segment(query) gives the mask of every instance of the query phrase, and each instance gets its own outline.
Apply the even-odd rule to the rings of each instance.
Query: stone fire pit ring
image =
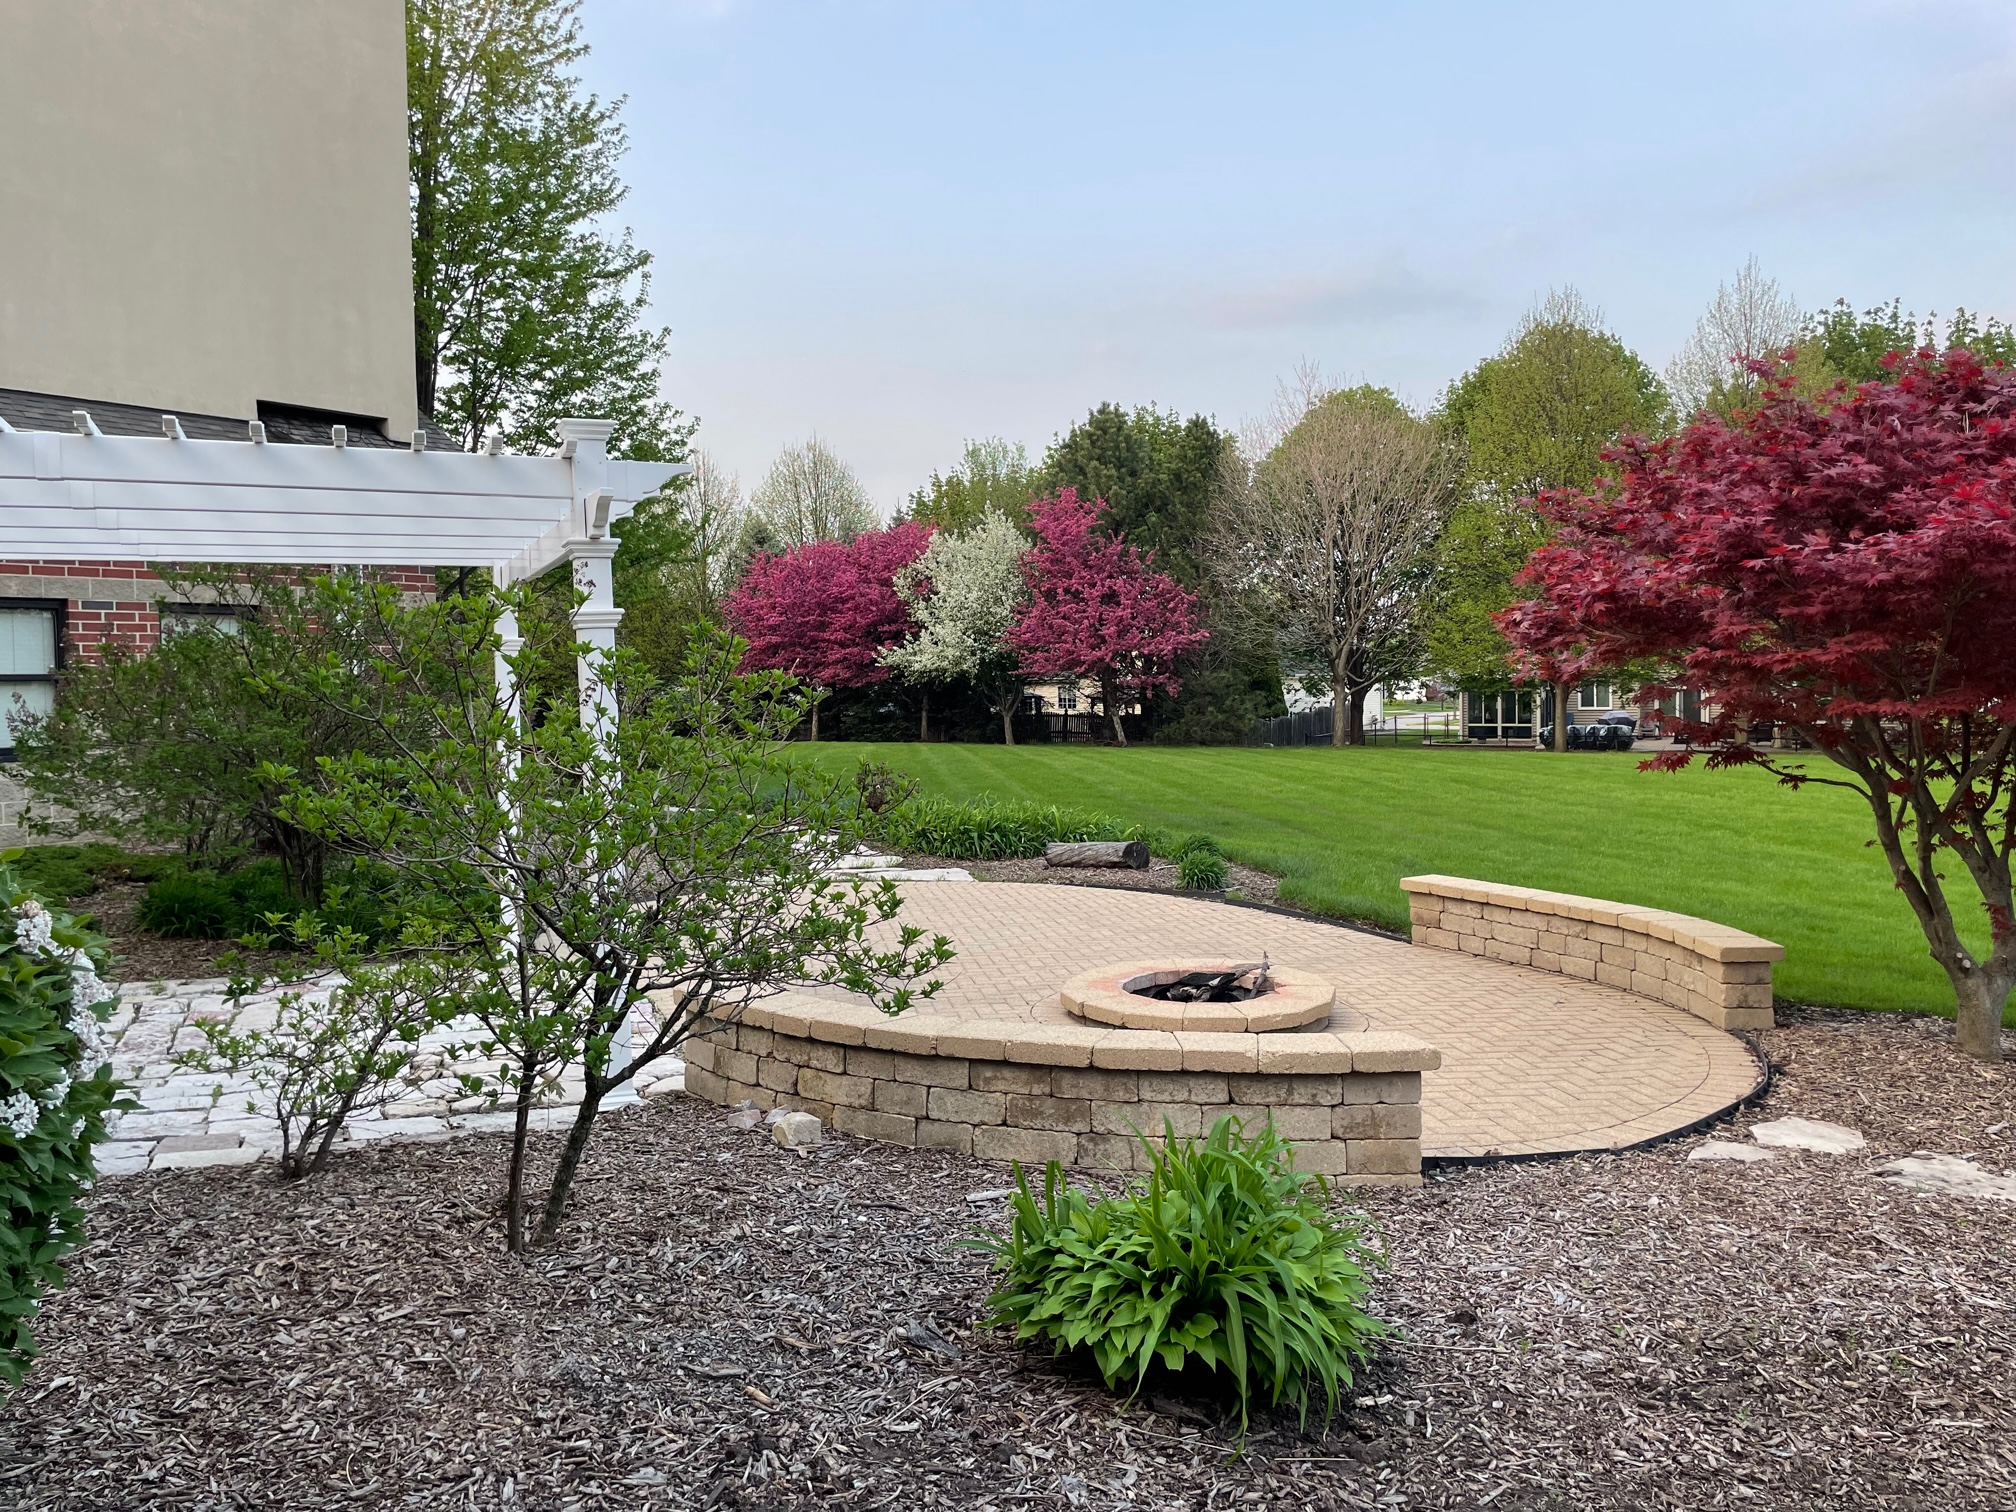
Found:
[[[1073,1017],[1117,1027],[1146,1030],[1251,1033],[1297,1029],[1329,1020],[1337,1001],[1334,986],[1323,977],[1291,967],[1269,966],[1274,990],[1245,1002],[1169,1002],[1141,996],[1132,989],[1171,982],[1190,972],[1225,970],[1244,963],[1228,958],[1164,958],[1099,967],[1073,977],[1060,988],[1059,1003]]]

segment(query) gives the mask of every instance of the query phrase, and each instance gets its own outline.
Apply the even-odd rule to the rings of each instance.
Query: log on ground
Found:
[[[1150,865],[1150,850],[1144,842],[1136,841],[1114,841],[1055,843],[1046,846],[1043,863],[1049,867],[1103,868],[1121,868],[1144,870]]]

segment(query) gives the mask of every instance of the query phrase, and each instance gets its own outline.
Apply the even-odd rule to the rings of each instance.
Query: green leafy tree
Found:
[[[506,1180],[507,1241],[514,1251],[557,1235],[598,1116],[611,1095],[695,1035],[767,995],[795,986],[828,985],[859,993],[893,1015],[938,986],[921,980],[951,955],[948,943],[903,925],[883,933],[902,908],[894,885],[835,880],[829,873],[863,839],[865,814],[851,784],[787,760],[780,748],[809,705],[804,689],[782,673],[738,674],[739,646],[724,636],[697,647],[676,679],[656,681],[633,652],[597,659],[597,685],[621,700],[623,718],[605,734],[613,706],[602,703],[590,719],[531,721],[523,698],[495,682],[498,612],[523,607],[522,589],[412,607],[373,584],[341,578],[320,583],[318,611],[380,648],[368,678],[331,659],[302,668],[302,691],[388,738],[378,749],[325,757],[312,785],[299,773],[285,812],[300,827],[400,871],[440,906],[443,931],[461,950],[450,973],[455,1014],[479,1024],[474,1050],[497,1066],[492,1089],[517,1114]],[[544,1081],[567,1065],[580,1068],[584,1090],[533,1223],[527,1227],[527,1136]]]
[[[311,772],[321,758],[374,747],[374,731],[358,727],[340,710],[301,696],[292,679],[303,664],[327,658],[346,665],[367,665],[374,648],[347,639],[347,628],[319,618],[311,590],[287,573],[261,568],[215,568],[162,574],[174,596],[231,611],[198,619],[144,655],[111,643],[66,670],[53,713],[17,721],[18,777],[51,814],[36,822],[44,830],[116,835],[152,847],[169,845],[210,866],[226,867],[255,851],[279,856],[290,898],[309,907],[321,903],[332,852],[325,841],[289,820],[281,810],[285,789],[268,771],[269,762]]]
[[[1034,476],[1024,447],[995,438],[967,442],[961,462],[947,474],[933,473],[928,484],[910,495],[902,515],[945,531],[962,534],[978,528],[991,514],[1000,516],[1019,526],[1026,526]]]
[[[470,450],[495,430],[519,451],[553,446],[563,415],[595,415],[617,421],[611,449],[632,458],[671,459],[681,455],[691,427],[659,395],[659,375],[668,333],[646,325],[651,255],[603,228],[627,195],[616,168],[626,147],[619,106],[586,93],[572,70],[586,54],[578,20],[579,0],[410,0],[408,7],[409,163],[413,225],[416,378],[421,411]]]
[[[1437,416],[1462,442],[1467,459],[1462,501],[1452,513],[1435,553],[1435,580],[1425,636],[1430,666],[1473,692],[1509,686],[1508,646],[1491,617],[1521,596],[1512,579],[1551,530],[1531,507],[1531,499],[1549,488],[1589,488],[1605,471],[1601,453],[1623,434],[1662,434],[1670,426],[1670,404],[1657,374],[1603,326],[1602,316],[1571,290],[1553,293],[1519,323],[1501,350],[1450,385]],[[1565,749],[1565,720],[1555,720],[1556,749]],[[1554,687],[1556,708],[1565,707],[1567,684]]]
[[[1029,543],[1005,515],[988,512],[963,536],[939,529],[917,561],[897,572],[896,589],[919,628],[908,640],[882,653],[882,662],[921,684],[966,680],[983,690],[1001,721],[1004,743],[1014,745],[1013,716],[1024,686],[1017,656],[1006,646],[1006,638],[1029,594],[1021,562]],[[920,738],[928,738],[927,731],[920,714]]]
[[[1811,319],[1805,339],[1815,347],[1826,378],[1854,383],[1889,380],[1891,373],[1882,360],[1891,353],[1907,355],[1922,345],[1941,352],[1964,347],[1988,362],[2016,364],[2016,330],[1992,317],[1984,319],[1958,308],[1942,329],[1935,316],[1920,317],[1904,311],[1900,298],[1885,306],[1875,306],[1859,314],[1843,299]]]

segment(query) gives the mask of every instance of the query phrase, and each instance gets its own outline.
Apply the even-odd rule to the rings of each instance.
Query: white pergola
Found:
[[[612,650],[621,613],[612,600],[613,525],[688,466],[611,459],[606,451],[613,421],[563,419],[557,456],[512,456],[494,441],[482,454],[427,451],[418,432],[410,449],[350,447],[340,426],[326,446],[266,443],[263,426],[251,421],[246,442],[187,439],[174,416],[163,415],[161,437],[107,436],[79,409],[73,433],[16,431],[0,418],[0,558],[349,567],[398,566],[488,568],[501,585],[521,581],[568,562],[585,599],[573,617],[577,637],[592,649],[578,663],[584,717],[608,717],[613,701],[599,698],[592,653]],[[515,649],[516,626],[504,624],[507,649]]]

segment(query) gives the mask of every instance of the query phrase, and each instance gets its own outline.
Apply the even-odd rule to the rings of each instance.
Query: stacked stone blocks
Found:
[[[1724,1030],[1772,1028],[1774,1024],[1772,963],[1784,958],[1784,947],[1734,928],[1671,912],[1540,890],[1430,874],[1401,880],[1410,895],[1414,944],[1462,952],[1608,985],[1681,1008]]]
[[[1440,1053],[1410,1036],[1390,1033],[1171,1033],[1046,1024],[906,1021],[851,1007],[820,1004],[815,1008],[758,1006],[686,1044],[686,1090],[717,1103],[793,1108],[813,1113],[843,1133],[913,1147],[943,1149],[984,1158],[1124,1171],[1145,1169],[1149,1158],[1138,1137],[1199,1136],[1226,1114],[1252,1129],[1268,1122],[1293,1145],[1296,1166],[1353,1185],[1418,1185],[1421,1176],[1421,1073],[1440,1065]]]

